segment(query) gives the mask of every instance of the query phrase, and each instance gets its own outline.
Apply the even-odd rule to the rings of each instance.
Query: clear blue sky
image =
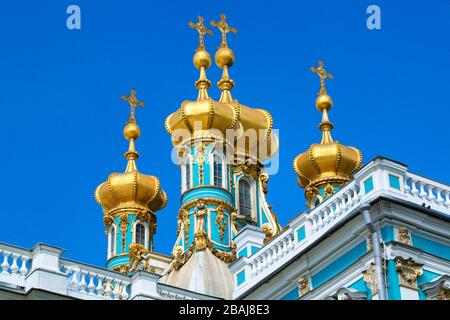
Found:
[[[169,197],[168,206],[159,213],[155,250],[168,254],[175,240],[176,218],[180,202],[179,169],[170,161],[171,143],[162,123],[166,116],[177,109],[183,100],[197,98],[193,83],[199,75],[191,63],[198,36],[186,24],[202,14],[208,22],[224,11],[230,24],[238,29],[238,35],[229,35],[229,43],[236,55],[236,62],[230,73],[236,84],[232,95],[244,104],[269,110],[280,133],[280,172],[270,178],[268,199],[283,225],[304,209],[303,191],[298,187],[291,160],[312,143],[320,141],[320,113],[313,107],[319,80],[308,69],[320,59],[324,59],[327,69],[336,77],[326,86],[335,103],[330,116],[335,125],[333,137],[343,143],[359,147],[364,153],[364,163],[379,154],[408,164],[410,170],[450,184],[450,154],[448,124],[450,118],[449,87],[450,65],[450,2],[446,0],[418,1],[184,1],[136,1],[40,0],[36,1],[4,1],[0,7],[0,103],[3,119],[0,128],[2,177],[1,182],[0,241],[31,248],[38,240],[67,249],[66,257],[101,266],[105,264],[106,244],[101,210],[93,198],[95,187],[114,171],[124,171],[126,163],[122,156],[128,146],[121,133],[129,111],[119,98],[134,86],[146,106],[136,114],[143,133],[136,146],[141,155],[137,165],[142,172],[158,176]],[[372,32],[366,28],[366,7],[377,3],[382,9],[382,30]],[[70,32],[66,27],[66,7],[71,4],[80,5],[82,13],[82,30]],[[205,42],[212,55],[219,44],[219,34]],[[214,65],[207,75],[215,84],[220,76]],[[209,92],[217,99],[219,94],[216,87]]]

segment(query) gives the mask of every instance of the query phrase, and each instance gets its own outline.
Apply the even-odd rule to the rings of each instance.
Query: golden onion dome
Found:
[[[327,73],[323,67],[323,62],[319,61],[319,67],[310,69],[318,74],[321,80],[321,87],[316,100],[316,108],[322,112],[322,121],[318,127],[322,132],[322,139],[320,144],[312,144],[309,149],[296,157],[294,161],[294,169],[298,176],[298,181],[301,187],[305,189],[305,195],[308,200],[307,205],[311,206],[311,200],[321,193],[322,198],[326,198],[335,192],[335,190],[352,179],[352,174],[362,165],[362,153],[357,148],[349,146],[345,146],[336,141],[331,137],[331,132],[333,125],[329,120],[328,113],[333,104],[331,97],[326,92],[324,81],[327,78],[332,78],[331,74]]]
[[[129,150],[124,154],[128,162],[126,169],[124,173],[113,173],[109,175],[108,179],[97,187],[95,193],[95,199],[107,212],[114,211],[118,209],[130,208],[140,210],[149,210],[153,213],[165,207],[167,200],[166,194],[160,185],[160,181],[157,177],[143,174],[138,171],[136,164],[136,159],[140,156],[135,149],[135,141],[140,137],[140,130],[135,120],[134,113],[135,106],[143,106],[143,103],[137,100],[135,96],[135,91],[132,89],[130,97],[122,97],[130,104],[131,110],[131,115],[124,129],[124,136],[129,142]]]
[[[200,72],[200,76],[195,85],[199,91],[197,101],[184,101],[179,109],[167,117],[165,123],[166,130],[171,134],[175,146],[189,137],[206,134],[214,135],[214,130],[226,137],[226,129],[235,129],[236,154],[244,154],[248,157],[257,157],[261,162],[274,155],[278,149],[278,141],[276,136],[273,132],[273,123],[271,115],[265,110],[252,108],[240,104],[231,97],[231,90],[234,86],[234,81],[229,77],[228,70],[234,64],[235,58],[233,51],[229,48],[226,42],[226,33],[231,32],[236,33],[236,29],[229,27],[225,20],[225,16],[221,14],[221,21],[210,23],[222,32],[222,42],[215,55],[215,61],[218,67],[222,69],[222,77],[217,84],[221,92],[220,100],[216,101],[209,97],[207,91],[212,84],[206,77],[206,71],[210,65],[210,56],[204,47],[204,34],[213,34],[203,24],[203,18],[199,16],[199,23],[189,22],[190,26],[198,31],[200,38],[199,44],[193,59],[194,65]]]

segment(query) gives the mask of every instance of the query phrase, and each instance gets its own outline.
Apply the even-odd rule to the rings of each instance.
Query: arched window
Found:
[[[191,169],[192,162],[191,164],[191,159],[188,155],[185,159],[184,164],[184,173],[182,178],[183,182],[183,190],[187,190],[191,188],[191,181],[192,167]]]
[[[242,215],[250,217],[252,216],[252,205],[251,188],[250,183],[245,179],[240,179],[239,182],[239,209],[240,215]]]
[[[140,244],[145,247],[146,247],[146,240],[145,227],[143,223],[138,222],[135,227],[135,243]]]
[[[115,255],[115,246],[116,234],[116,230],[115,225],[112,225],[109,230],[109,249],[108,254],[109,252],[109,257],[111,257]]]
[[[213,156],[213,182],[214,186],[223,187],[224,185],[224,170],[223,157],[219,153],[215,152]]]

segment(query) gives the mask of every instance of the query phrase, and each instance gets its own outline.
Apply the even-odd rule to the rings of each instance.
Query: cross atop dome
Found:
[[[136,91],[133,87],[130,91],[130,96],[123,96],[121,97],[122,101],[127,102],[130,106],[130,115],[129,122],[135,122],[135,109],[137,106],[142,107],[144,106],[144,103],[136,98]]]
[[[198,21],[199,22],[195,23],[191,21],[188,24],[191,28],[196,29],[199,34],[199,45],[197,49],[197,51],[201,50],[205,50],[204,40],[204,36],[207,34],[209,35],[213,35],[213,32],[211,30],[207,29],[205,25],[203,24],[204,20],[203,16],[198,16]]]
[[[320,95],[327,94],[325,86],[325,80],[326,78],[331,79],[333,79],[333,75],[327,72],[324,68],[324,62],[321,60],[319,60],[318,63],[319,66],[317,67],[310,67],[310,70],[318,75],[320,79],[320,84],[321,84],[319,93],[317,94]]]
[[[225,14],[221,14],[220,16],[221,20],[218,22],[211,21],[211,26],[217,27],[222,33],[222,41],[220,47],[228,47],[226,39],[226,34],[229,32],[231,32],[235,34],[237,33],[237,29],[228,25],[226,21],[226,17]]]

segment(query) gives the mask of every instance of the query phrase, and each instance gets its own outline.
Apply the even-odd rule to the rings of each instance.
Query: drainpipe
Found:
[[[386,289],[385,280],[382,262],[381,255],[380,239],[378,230],[375,227],[371,219],[370,214],[370,204],[363,204],[360,208],[366,224],[369,230],[372,235],[372,242],[373,252],[375,263],[375,268],[377,283],[377,289],[379,296],[379,300],[387,300],[387,296]]]

